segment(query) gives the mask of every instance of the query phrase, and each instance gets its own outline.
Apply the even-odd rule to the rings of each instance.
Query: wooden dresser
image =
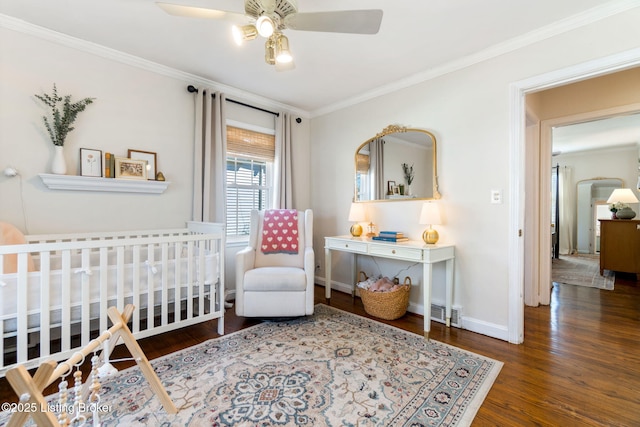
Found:
[[[625,220],[617,219],[615,220],[600,220],[600,275],[605,270],[640,274],[640,220]]]

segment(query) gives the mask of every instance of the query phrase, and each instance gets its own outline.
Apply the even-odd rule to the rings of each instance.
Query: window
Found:
[[[227,210],[227,236],[248,236],[250,224],[250,212],[254,209],[262,210],[271,206],[271,199],[273,191],[273,163],[275,155],[275,136],[269,134],[227,125],[227,165],[226,172],[227,192],[226,196]]]

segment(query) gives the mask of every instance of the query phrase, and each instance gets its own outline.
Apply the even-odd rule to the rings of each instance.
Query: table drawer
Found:
[[[381,245],[371,244],[369,254],[383,257],[409,260],[422,261],[422,249],[403,247],[399,245]]]
[[[329,249],[333,249],[350,252],[363,253],[367,253],[367,243],[360,241],[348,241],[340,240],[326,239],[326,247]]]

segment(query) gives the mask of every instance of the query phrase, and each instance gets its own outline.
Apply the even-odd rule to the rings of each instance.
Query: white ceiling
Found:
[[[239,47],[232,42],[228,22],[170,16],[159,8],[153,0],[0,0],[0,14],[20,20],[193,74],[200,77],[256,95],[313,115],[345,105],[358,99],[365,99],[437,74],[439,70],[453,69],[515,48],[637,6],[637,2],[618,0],[380,0],[298,0],[299,12],[365,9],[383,9],[381,30],[375,35],[336,34],[285,30],[297,66],[293,71],[279,72],[264,62],[264,42],[258,39]],[[173,0],[174,3],[243,12],[243,2],[239,0]]]
[[[624,115],[554,128],[552,132],[553,150],[554,154],[566,154],[575,152],[634,145],[640,146],[640,113]]]

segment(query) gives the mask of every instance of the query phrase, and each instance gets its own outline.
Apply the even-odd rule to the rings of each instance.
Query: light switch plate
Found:
[[[491,203],[494,204],[502,204],[502,191],[500,190],[491,190]]]

